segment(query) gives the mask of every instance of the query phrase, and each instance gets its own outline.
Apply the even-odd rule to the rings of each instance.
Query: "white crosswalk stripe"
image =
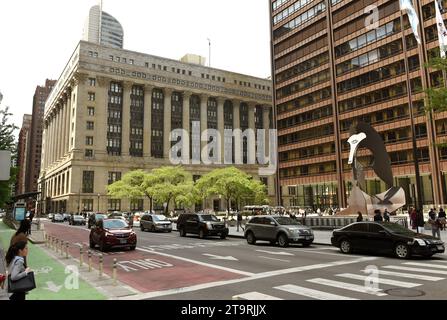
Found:
[[[342,274],[337,274],[336,276],[345,278],[358,280],[367,281],[370,279],[377,282],[377,283],[391,285],[399,287],[410,288],[411,288],[423,285],[422,284],[416,283],[406,282],[389,279],[383,278],[381,277],[373,278],[370,276],[359,275],[350,273],[346,273]]]
[[[404,265],[416,266],[425,267],[434,268],[443,269],[447,269],[447,266],[445,265],[439,265],[428,263],[410,262],[405,262]]]
[[[333,294],[304,287],[288,284],[284,285],[275,287],[273,288],[276,289],[303,296],[315,299],[322,300],[359,300],[357,299]]]
[[[241,294],[234,296],[233,295],[233,300],[283,300],[283,299],[257,292],[250,292],[242,294]]]
[[[401,266],[383,266],[383,268],[390,269],[392,269],[402,271],[418,272],[427,273],[438,274],[447,275],[447,271],[440,270],[436,270],[424,268],[416,268]]]
[[[315,284],[330,286],[343,289],[362,293],[374,295],[379,296],[385,296],[388,294],[383,293],[381,289],[377,288],[367,287],[349,283],[336,281],[331,280],[322,278],[316,278],[307,280],[308,282],[317,283]]]
[[[409,273],[405,273],[390,271],[383,270],[379,270],[379,275],[386,275],[400,277],[405,278],[409,278],[418,280],[433,281],[438,281],[446,279],[441,277],[436,277],[424,275]],[[360,270],[365,273],[369,273],[371,271],[367,270]]]

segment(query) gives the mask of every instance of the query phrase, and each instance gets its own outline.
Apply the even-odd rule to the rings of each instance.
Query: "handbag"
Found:
[[[8,293],[21,293],[30,291],[36,288],[34,273],[35,272],[28,272],[26,276],[18,280],[14,281],[11,280],[11,275],[8,275]]]

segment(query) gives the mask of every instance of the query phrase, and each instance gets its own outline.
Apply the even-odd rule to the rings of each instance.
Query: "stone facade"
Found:
[[[169,139],[172,128],[182,128],[189,132],[194,124],[193,120],[200,120],[200,129],[215,128],[224,137],[224,129],[247,128],[273,128],[272,110],[271,81],[216,69],[119,49],[115,49],[81,41],[77,47],[46,103],[44,119],[45,124],[39,188],[42,193],[40,208],[46,212],[110,211],[115,210],[127,211],[140,209],[149,210],[149,199],[143,199],[143,203],[132,203],[127,199],[116,201],[107,196],[106,186],[130,170],[141,169],[147,170],[173,164],[169,158],[172,143]],[[225,166],[223,152],[214,156],[219,156],[222,164],[183,164],[193,176],[200,176],[216,168]],[[275,175],[260,177],[267,183],[269,196],[273,204],[275,196]],[[259,164],[242,164],[236,166],[259,179]],[[225,209],[225,202],[218,199],[206,199],[205,208]],[[255,149],[254,141],[246,146],[246,150]],[[193,155],[200,151],[192,148]],[[245,155],[235,152],[236,157]],[[206,146],[206,141],[201,143],[202,147]]]

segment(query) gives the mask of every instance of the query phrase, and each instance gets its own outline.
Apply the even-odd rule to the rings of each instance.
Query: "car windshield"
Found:
[[[120,229],[127,228],[128,226],[128,224],[123,220],[104,220],[103,225],[104,229]]]
[[[76,215],[72,218],[77,219],[84,219],[84,217],[79,215]]]
[[[216,216],[212,215],[200,215],[202,221],[219,221]]]
[[[399,234],[409,235],[410,236],[414,236],[416,233],[401,225],[396,223],[386,222],[382,222],[381,225],[391,232]]]
[[[153,220],[156,221],[167,221],[167,220],[166,216],[162,215],[153,215]]]
[[[60,214],[56,214],[55,217],[62,218],[60,217],[64,217]]]
[[[275,217],[274,219],[276,220],[278,224],[283,225],[302,225],[299,222],[289,217]]]
[[[107,216],[102,214],[98,214],[96,215],[95,216],[96,221],[97,220],[103,219]]]

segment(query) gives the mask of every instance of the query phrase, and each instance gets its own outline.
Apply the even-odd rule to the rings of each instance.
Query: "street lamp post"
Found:
[[[97,195],[98,199],[97,208],[97,212],[99,212],[99,206],[100,198],[100,194]]]

